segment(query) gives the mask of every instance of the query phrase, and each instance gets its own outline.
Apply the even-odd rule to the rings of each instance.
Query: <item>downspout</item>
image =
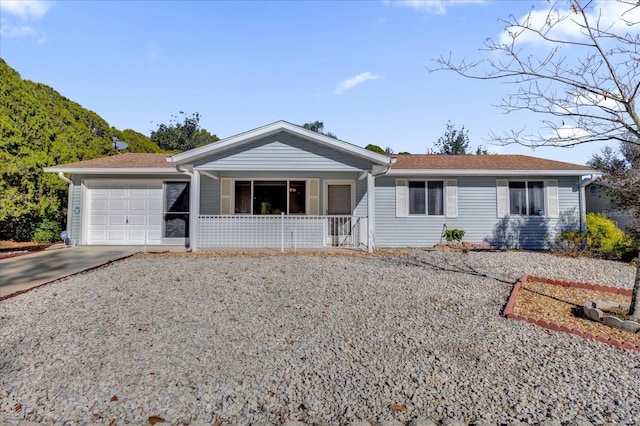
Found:
[[[367,210],[368,214],[367,227],[367,249],[369,253],[372,253],[375,248],[374,236],[375,236],[375,177],[386,175],[390,170],[396,160],[395,158],[391,158],[385,169],[381,172],[373,174],[373,166],[371,173],[367,173]]]
[[[67,212],[66,231],[69,241],[65,241],[65,245],[70,241],[71,237],[71,232],[70,228],[72,219],[72,214],[73,208],[72,204],[73,196],[73,188],[74,184],[70,179],[65,176],[63,172],[58,172],[58,177],[66,183],[68,184],[68,193]]]
[[[199,202],[194,195],[196,190],[199,191],[199,185],[196,183],[197,179],[196,174],[197,176],[197,171],[190,172],[184,168],[180,165],[176,165],[176,170],[181,173],[190,177],[190,201],[189,224],[189,249],[193,252],[197,252],[197,243],[196,239],[197,231],[197,220],[196,211],[194,208],[194,203]]]

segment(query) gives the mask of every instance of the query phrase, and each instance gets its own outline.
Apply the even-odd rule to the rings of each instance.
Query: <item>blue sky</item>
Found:
[[[497,19],[525,15],[533,5],[539,10],[548,7],[547,1],[301,1],[260,2],[256,1],[1,1],[0,6],[0,56],[24,78],[50,85],[66,97],[99,114],[111,125],[121,129],[130,128],[147,135],[161,123],[167,123],[178,111],[201,114],[201,126],[223,138],[282,119],[297,124],[318,120],[341,139],[362,146],[370,143],[400,151],[424,154],[444,132],[447,121],[468,128],[472,146],[485,145],[493,152],[531,155],[582,164],[605,145],[588,144],[569,149],[490,145],[489,134],[527,125],[535,130],[543,117],[525,114],[504,114],[494,107],[514,87],[498,82],[469,80],[449,72],[428,72],[436,57],[450,53],[459,58],[478,58],[485,38],[499,38],[505,26]]]

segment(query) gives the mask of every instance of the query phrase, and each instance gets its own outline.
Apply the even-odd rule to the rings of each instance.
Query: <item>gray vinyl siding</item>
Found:
[[[632,225],[634,216],[634,211],[625,209],[616,208],[611,197],[607,192],[607,188],[600,185],[590,185],[586,187],[585,191],[586,213],[602,213],[615,222],[619,228],[623,230]],[[589,190],[592,186],[596,188],[594,195]]]
[[[367,161],[354,156],[303,140],[286,133],[280,133],[263,139],[235,148],[201,160],[194,164],[197,168],[220,171],[240,170],[285,171],[313,170],[320,171],[351,171],[371,169],[371,164]]]
[[[496,177],[433,177],[433,179],[457,179],[458,193],[458,218],[447,218],[443,216],[420,216],[396,217],[395,177],[384,176],[376,179],[375,200],[375,243],[377,247],[431,247],[441,242],[444,226],[448,229],[460,229],[465,231],[464,242],[490,244],[500,247],[538,249],[547,248],[557,232],[566,229],[579,229],[579,201],[578,178],[570,177],[535,177],[517,176],[501,178],[511,180],[536,180],[557,179],[560,217],[556,219],[541,217],[512,217],[498,220],[497,213]]]
[[[587,213],[592,212],[599,213],[603,213],[612,208],[611,197],[606,193],[606,189],[604,187],[597,185],[590,185],[585,188],[586,209]],[[590,188],[595,187],[595,194],[590,193]]]
[[[366,196],[367,184],[366,179],[358,180],[359,173],[351,172],[325,172],[321,173],[295,171],[223,171],[218,173],[219,179],[215,180],[203,175],[200,176],[201,187],[200,200],[200,214],[207,215],[220,215],[220,178],[230,178],[238,180],[247,179],[259,179],[274,180],[285,179],[292,180],[319,179],[320,183],[320,195],[319,200],[320,214],[326,214],[323,210],[324,200],[324,185],[326,180],[348,180],[355,181],[355,202],[354,215],[359,216],[367,216],[367,203]]]
[[[69,234],[70,244],[79,244],[81,240],[82,218],[82,183],[80,178],[75,176],[72,178],[73,184],[71,188],[70,206],[69,204],[68,208],[70,212],[68,216],[70,223],[67,224],[67,229]],[[75,208],[79,209],[79,213],[75,213]]]

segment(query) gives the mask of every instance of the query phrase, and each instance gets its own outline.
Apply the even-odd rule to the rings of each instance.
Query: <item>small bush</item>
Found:
[[[575,231],[567,230],[562,232],[562,234],[556,238],[556,243],[554,247],[554,253],[570,257],[577,257],[585,253],[585,248],[587,237],[586,233]]]
[[[447,242],[451,243],[455,241],[457,243],[461,242],[465,234],[465,230],[454,229],[450,229],[452,230],[447,230],[444,232],[444,236]]]
[[[60,229],[58,223],[48,219],[44,219],[38,226],[35,230],[33,236],[33,241],[39,243],[50,243],[59,239]]]
[[[589,213],[586,218],[587,226],[587,241],[593,252],[604,256],[629,261],[637,254],[638,248],[631,238],[618,228],[614,222],[603,214],[599,213]]]

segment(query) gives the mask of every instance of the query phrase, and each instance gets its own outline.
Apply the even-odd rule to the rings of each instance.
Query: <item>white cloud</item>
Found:
[[[634,7],[628,3],[608,0],[596,0],[587,13],[587,18],[593,27],[599,19],[600,28],[615,31],[633,31],[634,27],[630,27],[627,22],[640,22],[640,7]],[[532,10],[530,14],[524,15],[517,22],[524,22],[528,17],[531,28],[540,29],[550,22],[557,22],[559,18],[566,16],[570,17],[554,25],[552,30],[548,35],[553,38],[575,40],[583,37],[579,24],[584,24],[580,16],[568,8],[562,8],[558,6],[556,12],[550,14],[550,9]],[[517,39],[521,42],[547,43],[531,31],[526,31]],[[502,44],[511,44],[510,28],[512,32],[514,27],[510,27],[501,33],[498,41]]]
[[[3,20],[0,23],[0,36],[4,38],[34,37],[39,34],[30,26],[24,25],[14,25]]]
[[[42,44],[46,43],[47,39],[46,33],[39,31],[32,26],[30,22],[39,20],[44,17],[52,5],[50,1],[38,0],[0,0],[0,11],[4,15],[0,22],[0,37],[8,39],[11,38],[17,38],[30,37],[37,38],[37,43]]]
[[[407,0],[391,1],[387,0],[385,3],[404,7],[408,7],[418,11],[422,11],[438,15],[444,15],[449,7],[463,4],[476,3],[483,3],[487,0]]]
[[[26,21],[31,20],[37,20],[42,18],[47,13],[51,6],[51,2],[43,0],[2,0],[0,3],[0,10],[4,13],[16,16]]]
[[[577,140],[589,137],[591,133],[581,128],[573,126],[567,125],[563,125],[554,132],[548,135],[548,139],[552,140],[556,139],[560,139],[556,143],[560,146],[573,143]]]
[[[371,80],[375,80],[381,77],[370,72],[365,72],[345,80],[338,84],[336,88],[335,93],[339,95],[366,81]]]

